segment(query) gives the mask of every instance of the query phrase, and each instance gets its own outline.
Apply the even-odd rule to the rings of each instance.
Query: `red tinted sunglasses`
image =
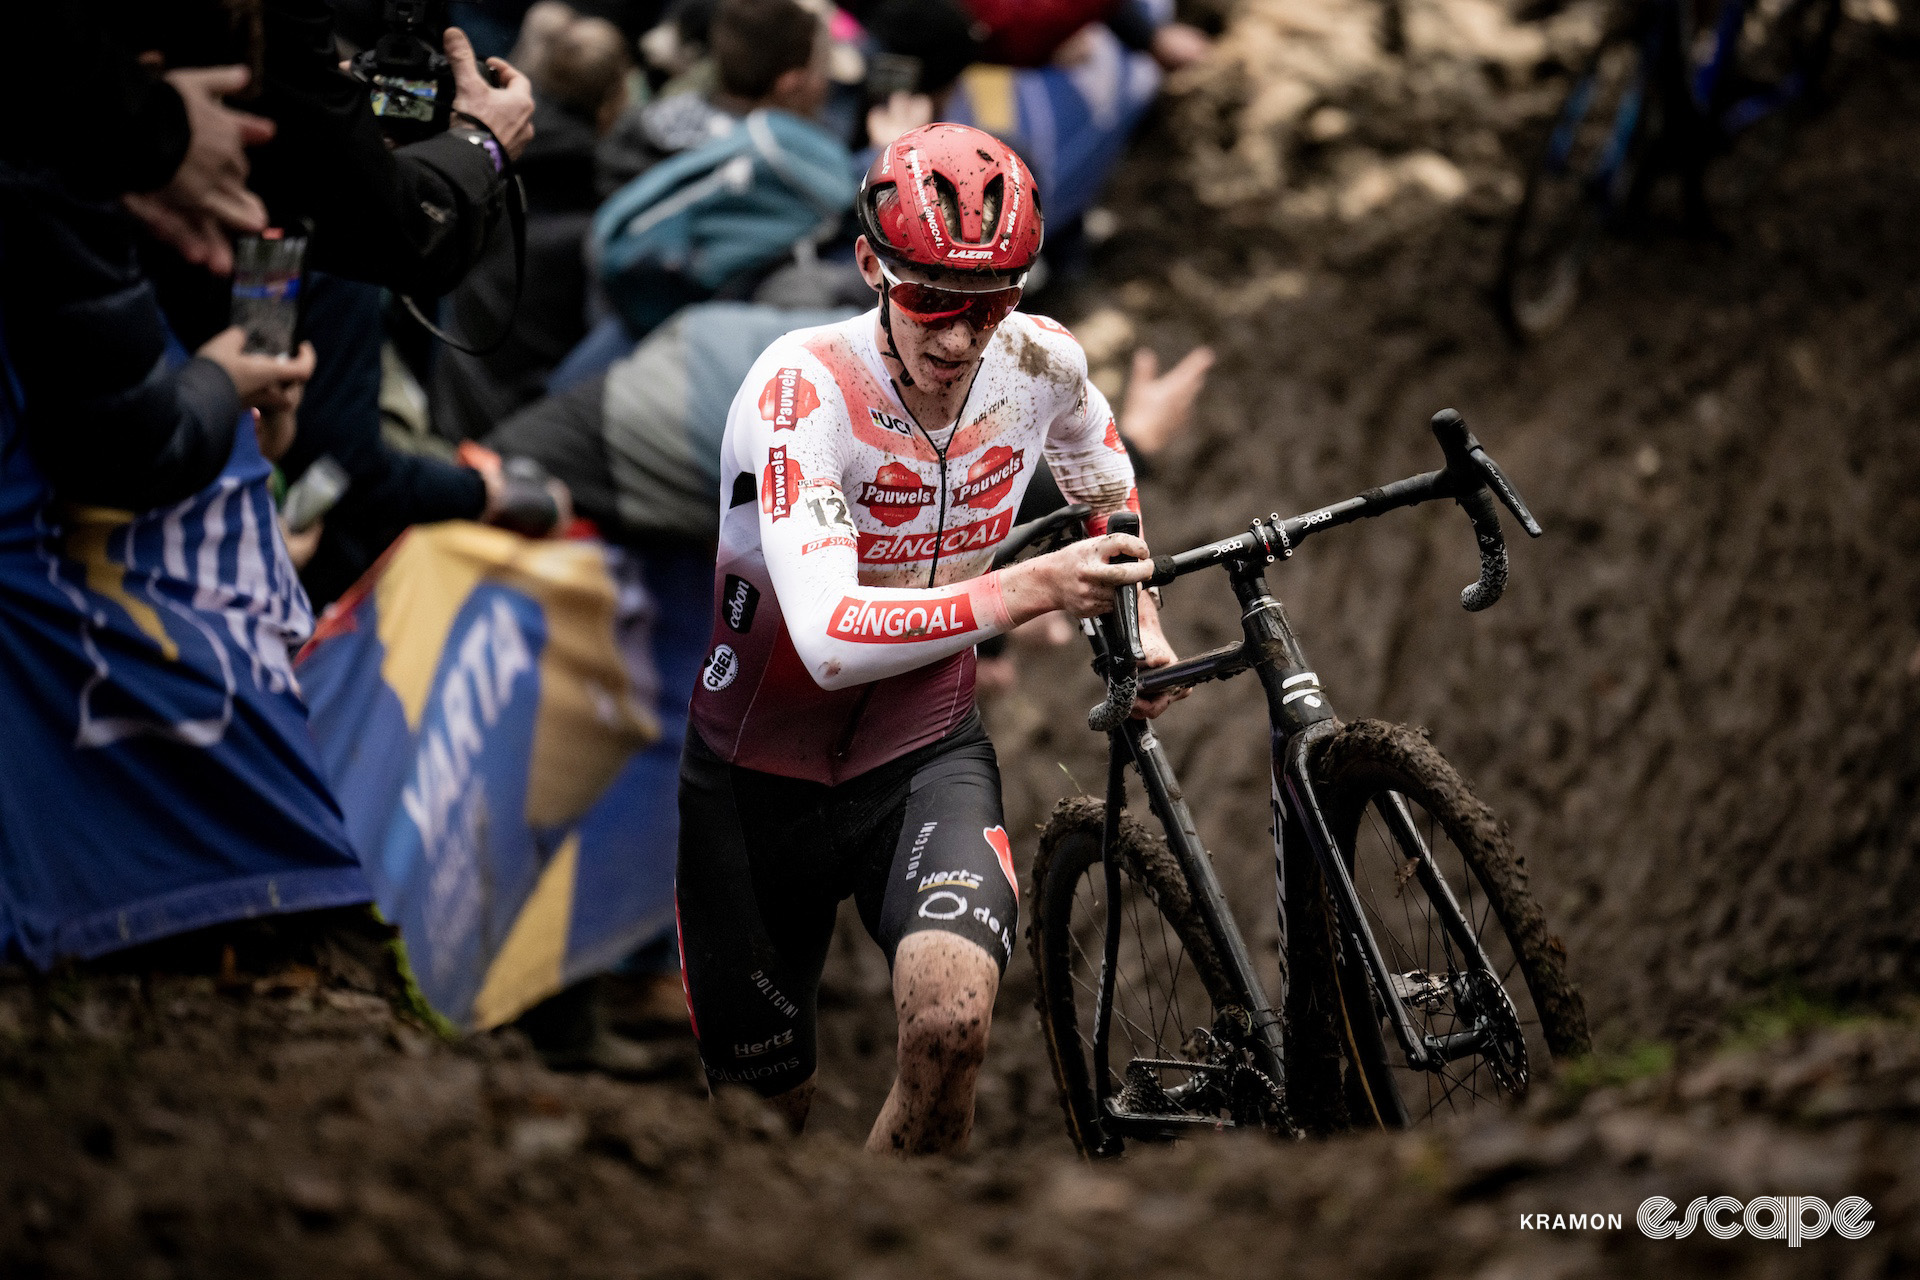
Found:
[[[901,280],[882,262],[881,271],[887,283],[887,296],[892,305],[918,324],[931,329],[946,328],[964,319],[975,330],[984,330],[997,326],[1017,307],[1023,292],[1024,272],[1020,284],[980,291],[954,289]]]

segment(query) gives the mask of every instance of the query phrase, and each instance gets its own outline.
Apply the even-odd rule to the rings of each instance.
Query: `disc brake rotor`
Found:
[[[1517,1097],[1525,1096],[1529,1079],[1529,1066],[1524,1036],[1515,1007],[1501,984],[1487,970],[1476,968],[1456,976],[1457,990],[1456,1007],[1464,1022],[1481,1033],[1481,1054],[1497,1085],[1504,1091]]]

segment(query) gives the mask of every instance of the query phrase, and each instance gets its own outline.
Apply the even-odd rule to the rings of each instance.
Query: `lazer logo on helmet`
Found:
[[[1024,450],[1014,450],[1008,446],[1000,445],[989,449],[969,469],[965,480],[955,491],[955,501],[960,505],[978,509],[989,509],[998,505],[1007,495],[1024,466]]]
[[[950,259],[984,260],[993,258],[994,251],[990,249],[977,249],[955,248],[948,251],[946,256]]]
[[[772,421],[774,430],[795,429],[799,422],[822,405],[817,392],[797,367],[781,368],[767,383],[758,399],[758,409],[763,420]]]
[[[832,637],[858,643],[905,643],[970,633],[977,628],[970,597],[960,594],[927,605],[897,601],[863,601],[853,597],[843,597],[833,612],[828,632]]]
[[[867,508],[876,520],[890,527],[896,527],[916,519],[922,507],[935,502],[937,494],[916,471],[900,462],[889,462],[879,468],[873,481],[863,482],[855,500]]]
[[[946,557],[992,548],[1004,540],[1011,528],[1014,512],[1009,508],[987,519],[938,532],[887,534],[860,534],[859,559],[863,564],[893,564],[929,560],[937,554]]]

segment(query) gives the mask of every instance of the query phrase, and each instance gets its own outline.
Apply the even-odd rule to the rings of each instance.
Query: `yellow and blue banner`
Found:
[[[503,530],[457,522],[412,529],[328,615],[297,663],[323,767],[381,909],[402,932],[420,989],[437,1011],[465,1030],[498,1026],[572,981],[607,968],[671,927],[674,848],[673,779],[679,741],[663,742],[656,707],[660,675],[653,659],[658,619],[637,560],[594,541],[528,540]]]
[[[309,606],[276,530],[267,463],[258,452],[250,417],[242,420],[221,476],[184,503],[143,513],[58,505],[25,446],[19,389],[0,334],[0,961],[20,959],[44,969],[234,919],[366,902],[371,895],[320,769],[288,655],[310,626]]]

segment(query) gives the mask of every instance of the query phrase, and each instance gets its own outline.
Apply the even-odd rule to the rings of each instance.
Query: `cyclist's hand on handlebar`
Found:
[[[1177,659],[1177,655],[1164,636],[1156,609],[1150,596],[1142,591],[1140,601],[1140,620],[1142,643],[1146,658],[1139,664],[1142,670],[1170,665]],[[1173,703],[1188,696],[1191,688],[1183,688],[1151,699],[1136,698],[1132,715],[1138,719],[1152,719],[1157,717]]]
[[[1100,616],[1114,609],[1114,589],[1126,584],[1144,582],[1153,572],[1146,544],[1139,538],[1121,533],[1082,541],[1002,570],[1000,584],[1003,598],[1015,625],[1057,609],[1079,618]],[[1108,558],[1123,555],[1137,557],[1133,563],[1108,563]]]

